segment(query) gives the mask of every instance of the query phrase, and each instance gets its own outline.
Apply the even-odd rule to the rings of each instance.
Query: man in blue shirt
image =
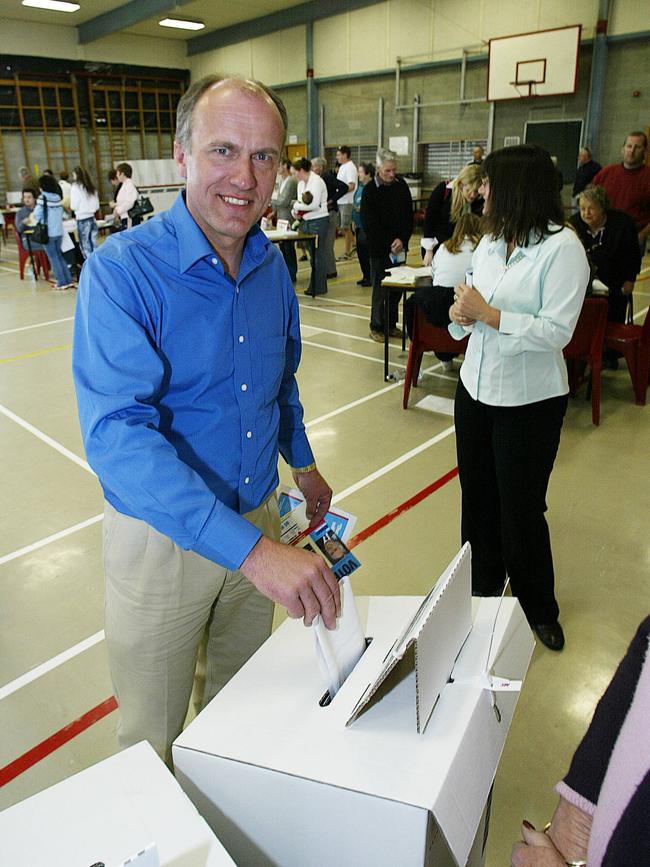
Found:
[[[319,556],[280,544],[276,499],[278,452],[288,462],[305,497],[313,526],[320,522],[330,503],[331,489],[317,471],[305,431],[295,376],[301,349],[297,299],[281,256],[256,225],[269,203],[286,131],[286,113],[280,100],[260,83],[210,76],[192,85],[178,106],[175,158],[187,187],[169,210],[138,228],[111,237],[84,266],[76,312],[73,364],[82,432],[89,462],[96,471],[105,493],[104,560],[106,583],[106,638],[113,681],[120,708],[119,737],[122,747],[146,738],[166,759],[186,716],[200,644],[205,675],[196,703],[204,706],[270,633],[274,600],[309,625],[319,613],[328,627],[333,628],[341,605],[336,578]]]

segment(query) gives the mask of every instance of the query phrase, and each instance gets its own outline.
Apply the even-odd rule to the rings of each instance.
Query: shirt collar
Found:
[[[203,232],[190,213],[186,204],[184,191],[181,191],[168,212],[170,219],[173,224],[178,242],[179,269],[181,273],[185,273],[197,262],[205,258],[215,258],[215,252]],[[245,241],[239,274],[240,278],[264,261],[271,243],[261,230],[258,225],[254,225],[249,231]]]
[[[524,247],[517,246],[514,248],[510,258],[508,264],[512,264],[515,257],[519,253],[531,261],[535,261],[539,253],[541,246],[541,242],[536,242]],[[507,245],[504,237],[497,240],[493,240],[489,243],[488,250],[489,255],[497,254],[505,263],[507,252]],[[561,227],[555,224],[550,224],[549,228],[554,232],[558,231]]]

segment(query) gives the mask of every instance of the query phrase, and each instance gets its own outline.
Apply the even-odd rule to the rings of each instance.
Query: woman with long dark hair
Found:
[[[41,191],[34,210],[34,218],[36,222],[46,222],[48,230],[48,242],[43,245],[52,266],[56,282],[55,289],[61,290],[74,287],[69,269],[61,250],[61,245],[63,233],[63,217],[62,194],[61,188],[53,175],[45,173],[39,179],[39,186]]]
[[[88,258],[95,249],[98,230],[95,215],[100,206],[97,191],[88,173],[80,166],[76,166],[73,172],[73,180],[70,197],[70,205],[75,214],[77,223],[77,233],[84,260]]]
[[[462,491],[462,538],[472,544],[472,589],[477,596],[501,595],[508,574],[512,589],[540,640],[552,650],[561,650],[565,643],[554,591],[554,576],[549,532],[545,517],[547,488],[558,447],[568,394],[568,379],[562,349],[571,339],[584,299],[590,271],[582,245],[572,229],[565,227],[555,169],[548,153],[537,146],[526,145],[495,150],[482,163],[485,233],[473,256],[473,279],[456,287],[454,302],[450,309],[450,333],[458,339],[471,334],[456,393],[455,414],[459,475]]]

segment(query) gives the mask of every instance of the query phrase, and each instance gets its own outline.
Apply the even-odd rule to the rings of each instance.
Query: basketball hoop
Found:
[[[577,87],[578,62],[580,43],[581,24],[490,39],[489,44],[487,95],[489,102],[512,99],[532,99],[575,92]]]
[[[533,96],[537,96],[537,84],[542,83],[534,79],[530,79],[528,80],[510,81],[510,85],[514,87],[520,97],[524,98]],[[523,91],[527,88],[527,92]]]

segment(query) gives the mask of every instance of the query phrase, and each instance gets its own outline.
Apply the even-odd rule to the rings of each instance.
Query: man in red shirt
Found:
[[[647,136],[641,131],[629,133],[622,148],[623,162],[606,166],[593,178],[593,184],[604,187],[610,198],[612,207],[627,212],[635,221],[642,255],[645,249],[646,239],[650,231],[650,166],[645,164],[647,152]]]

